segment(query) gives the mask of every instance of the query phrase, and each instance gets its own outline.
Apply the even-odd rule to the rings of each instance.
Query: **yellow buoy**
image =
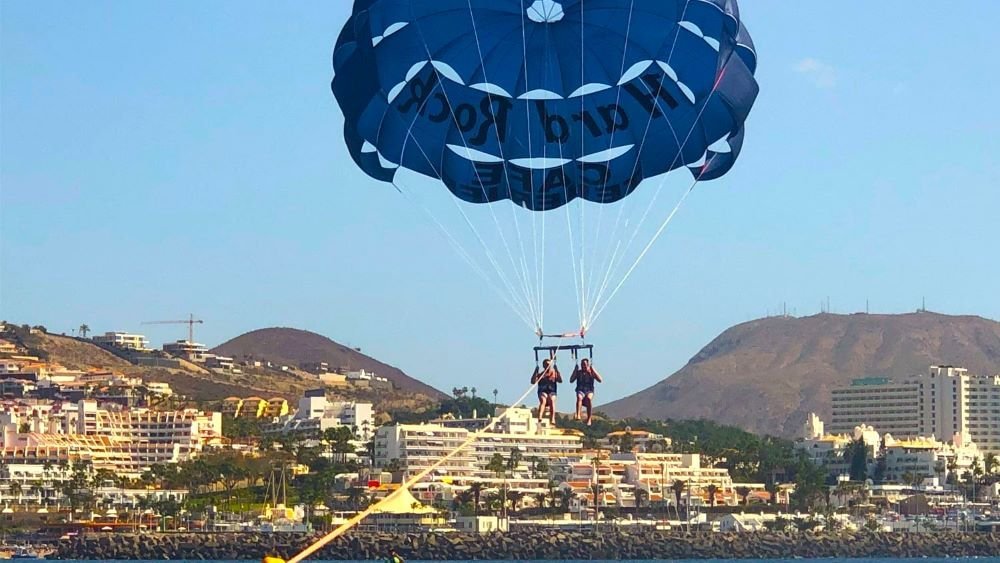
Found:
[[[285,560],[277,557],[268,556],[264,556],[262,562],[263,563],[286,563]]]

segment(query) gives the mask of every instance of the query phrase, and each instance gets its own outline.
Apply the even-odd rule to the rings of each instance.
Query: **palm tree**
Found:
[[[484,490],[484,485],[480,482],[475,482],[470,485],[469,490],[473,497],[473,501],[474,515],[478,517],[479,513],[480,498]]]
[[[834,495],[840,500],[842,505],[845,504],[845,499],[849,499],[853,494],[854,490],[853,486],[850,482],[842,481],[835,487]]]
[[[466,490],[467,491],[461,491],[457,493],[453,496],[452,503],[453,509],[458,510],[472,503],[473,498],[470,491]]]
[[[523,456],[519,448],[514,447],[511,451],[507,460],[506,466],[508,471],[512,473],[518,468],[523,458]]]
[[[681,502],[682,495],[687,485],[685,481],[681,480],[676,480],[672,483],[671,488],[674,492],[675,500],[675,511],[678,519],[680,519],[679,509]]]
[[[559,495],[560,505],[564,513],[569,511],[570,505],[572,500],[576,497],[576,494],[571,488],[567,487],[559,490]]]
[[[535,471],[539,474],[544,475],[545,478],[548,478],[549,474],[550,468],[549,464],[546,458],[540,458],[536,465]]]
[[[504,503],[502,492],[488,492],[484,500],[484,505],[488,511],[499,517],[501,514]]]
[[[348,504],[355,510],[360,511],[363,507],[362,505],[364,501],[368,499],[364,489],[360,487],[353,487],[348,491],[347,500]]]
[[[20,504],[21,500],[22,488],[21,484],[15,481],[12,481],[9,486],[9,490],[11,495],[15,498],[15,504]]]
[[[735,491],[742,499],[743,506],[747,506],[749,502],[749,496],[751,492],[750,488],[743,486],[739,486],[741,487],[736,487]]]
[[[958,465],[956,457],[951,457],[947,463],[947,472],[948,470],[947,480],[949,483],[953,483],[957,482],[957,477]]]
[[[507,494],[511,507],[511,511],[516,514],[519,506],[526,495],[526,493],[519,491],[512,491]]]
[[[709,502],[711,507],[714,507],[716,502],[716,496],[718,491],[718,487],[714,484],[709,484],[706,489],[709,497]]]
[[[635,497],[635,504],[637,509],[642,508],[644,504],[648,504],[649,497],[649,493],[646,489],[642,488],[637,488],[634,493]]]
[[[647,449],[654,453],[661,453],[666,452],[669,448],[666,439],[657,439],[648,443]]]
[[[86,338],[88,333],[91,331],[90,327],[85,323],[80,325],[78,330],[82,338]]]
[[[491,458],[490,462],[487,464],[486,469],[492,471],[498,477],[502,476],[507,467],[507,462],[499,452],[495,452]]]

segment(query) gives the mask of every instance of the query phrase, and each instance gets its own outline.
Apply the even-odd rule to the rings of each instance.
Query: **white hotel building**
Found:
[[[96,343],[115,347],[140,351],[144,351],[149,349],[149,342],[145,335],[122,332],[107,332],[103,335],[93,336],[91,340]]]
[[[366,442],[374,436],[375,422],[373,404],[365,402],[328,401],[325,389],[306,391],[304,397],[300,398],[297,411],[293,414],[277,418],[272,425],[264,430],[268,433],[297,433],[319,439],[324,430],[341,426],[350,427],[360,441]]]
[[[222,440],[222,418],[219,412],[202,412],[192,409],[176,411],[156,411],[144,409],[114,411],[98,408],[95,401],[84,400],[77,403],[65,403],[54,405],[6,405],[0,415],[0,461],[7,465],[32,465],[90,460],[96,469],[105,468],[130,477],[137,477],[154,464],[175,463],[192,459],[207,446]]]
[[[961,434],[973,442],[985,453],[1000,454],[1000,375],[974,375],[961,368],[949,366],[932,366],[927,374],[895,381],[882,378],[869,378],[855,381],[851,386],[832,390],[832,420],[829,430],[833,433],[850,433],[856,425],[868,424],[883,432],[898,437],[934,436],[949,441],[955,434]]]
[[[516,447],[521,453],[521,463],[507,478],[508,482],[515,480],[526,488],[543,486],[547,479],[529,475],[532,458],[551,460],[580,456],[582,445],[580,436],[570,431],[541,427],[528,408],[509,408],[504,418],[498,422],[493,430],[482,434],[468,446],[444,463],[437,471],[437,475],[451,480],[454,484],[461,485],[477,481],[489,483],[500,479],[486,467],[497,452],[507,459]],[[399,424],[380,427],[375,433],[375,467],[384,468],[397,459],[405,478],[409,478],[460,447],[475,432],[468,429],[438,424]]]

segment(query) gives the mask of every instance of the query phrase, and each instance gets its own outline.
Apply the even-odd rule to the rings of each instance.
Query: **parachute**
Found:
[[[332,90],[344,115],[344,135],[350,156],[369,177],[393,184],[401,168],[439,181],[460,201],[481,205],[508,199],[518,209],[545,214],[577,199],[607,205],[628,198],[644,180],[683,167],[689,170],[695,182],[719,178],[732,168],[743,146],[745,122],[757,95],[755,48],[740,18],[737,0],[356,0],[351,16],[339,35],[333,55]],[[516,269],[531,262],[510,257]],[[503,281],[519,290],[515,274]],[[588,312],[581,311],[581,324],[588,323]],[[524,290],[524,301],[537,299]]]

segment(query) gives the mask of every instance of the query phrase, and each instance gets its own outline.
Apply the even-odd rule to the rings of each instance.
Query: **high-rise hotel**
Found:
[[[850,434],[857,425],[866,424],[897,437],[934,436],[946,440],[959,433],[974,442],[982,451],[1000,454],[1000,375],[973,375],[965,369],[948,366],[932,366],[927,374],[896,380],[885,378],[856,379],[850,386],[832,389],[832,417],[829,432]]]

